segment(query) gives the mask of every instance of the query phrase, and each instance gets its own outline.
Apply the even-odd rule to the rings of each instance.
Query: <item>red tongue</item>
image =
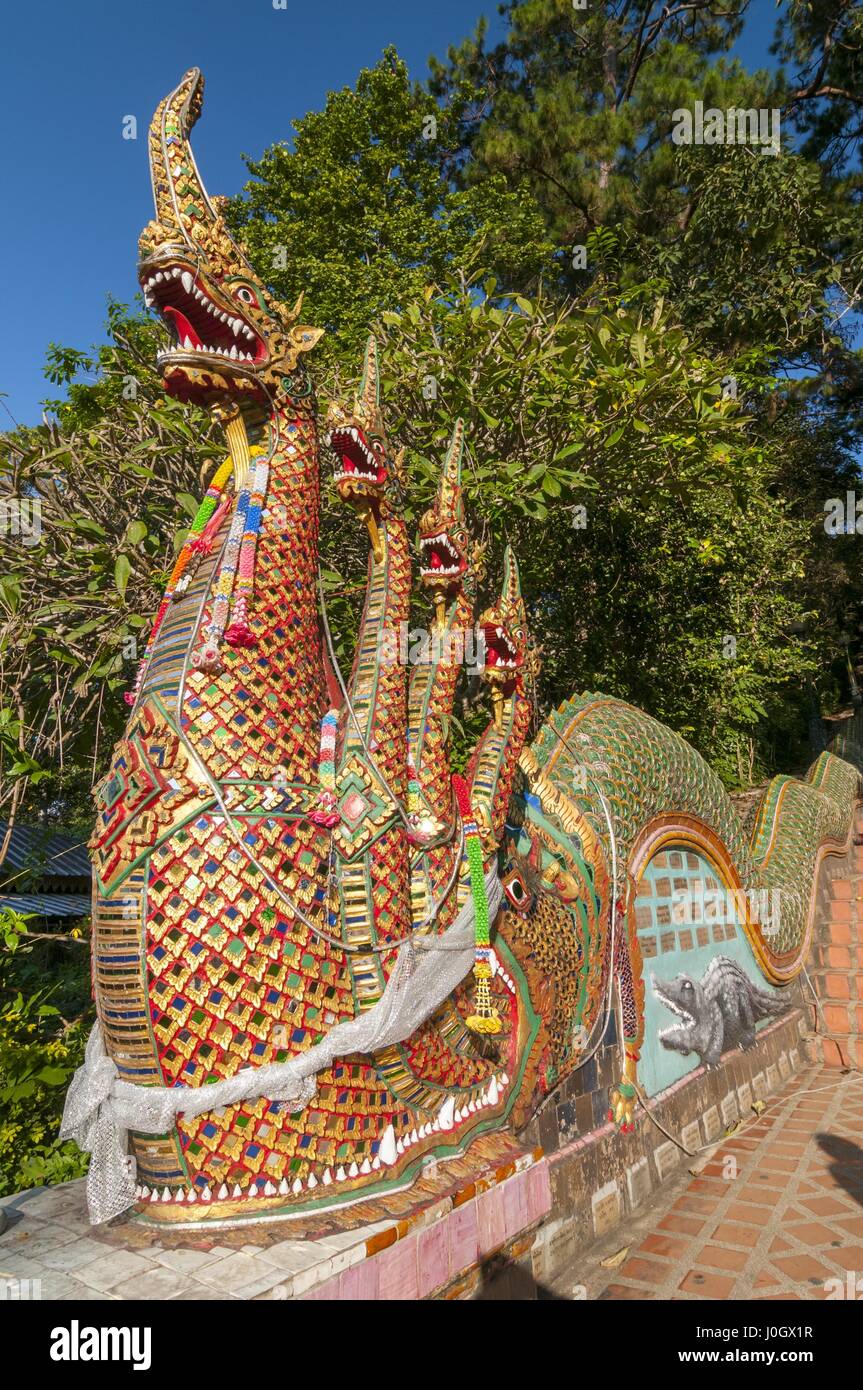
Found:
[[[436,553],[433,552],[431,559],[431,568],[434,569],[441,568],[442,564],[440,556]]]
[[[162,311],[165,318],[171,317],[178,336],[178,342],[181,347],[188,337],[194,347],[201,347],[202,343],[194,328],[187,318],[178,310],[173,307],[169,306]]]

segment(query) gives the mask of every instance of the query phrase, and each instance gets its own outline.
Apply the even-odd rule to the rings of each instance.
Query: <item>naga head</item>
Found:
[[[499,724],[501,706],[504,698],[514,693],[521,685],[528,645],[528,631],[526,609],[521,593],[518,565],[511,548],[507,546],[504,557],[503,582],[499,599],[482,614],[477,625],[483,641],[484,655],[483,679],[491,688],[496,720]]]
[[[461,479],[464,444],[464,422],[458,418],[450,440],[434,502],[421,519],[419,533],[419,573],[422,587],[431,594],[438,606],[446,603],[463,585],[470,569],[470,539],[465,515]]]
[[[338,402],[332,402],[327,415],[327,442],[336,460],[335,480],[340,499],[354,503],[361,511],[370,504],[379,505],[384,496],[388,481],[388,471],[391,466],[391,452],[384,425],[381,408],[377,345],[375,337],[370,335],[366,346],[363,374],[357,394],[351,406],[346,408]]]
[[[377,560],[381,560],[382,552],[378,524],[392,469],[397,476],[402,458],[393,460],[380,405],[380,385],[376,339],[372,334],[367,341],[362,379],[352,406],[346,407],[334,400],[328,409],[326,441],[336,460],[335,483],[340,499],[354,506],[366,522]]]
[[[172,395],[231,412],[240,404],[273,401],[297,367],[299,356],[313,348],[323,331],[297,322],[301,299],[292,311],[274,298],[253,270],[243,247],[229,233],[218,199],[211,199],[204,188],[189,142],[189,133],[201,112],[204,80],[198,68],[191,68],[156,110],[149,131],[149,153],[156,218],[145,226],[140,238],[138,275],[148,307],[155,307],[170,330],[174,342],[159,358],[165,389]]]

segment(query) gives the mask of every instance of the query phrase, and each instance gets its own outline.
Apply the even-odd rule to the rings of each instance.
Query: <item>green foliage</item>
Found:
[[[229,221],[241,233],[261,274],[289,304],[304,292],[304,317],[328,330],[316,360],[336,354],[344,361],[360,353],[370,323],[383,309],[398,306],[451,266],[495,262],[512,278],[535,275],[549,262],[550,248],[539,215],[527,193],[499,175],[471,188],[458,189],[446,180],[446,165],[458,155],[458,113],[440,108],[428,92],[409,80],[406,65],[388,48],[377,66],[360,71],[355,88],[329,93],[325,108],[295,121],[293,147],[275,143],[258,161],[248,161],[252,176],[243,198],[229,204]]]
[[[186,530],[189,493],[200,493],[202,468],[225,447],[213,438],[210,417],[165,396],[155,369],[155,353],[165,340],[161,328],[112,305],[109,320],[110,342],[98,352],[99,376],[94,383],[71,382],[66,403],[55,403],[59,423],[6,436],[6,451],[0,457],[0,489],[39,501],[42,533],[37,544],[8,546],[0,593],[0,658],[3,696],[0,714],[0,810],[16,797],[21,782],[43,807],[53,804],[53,815],[79,815],[95,771],[123,724],[125,708],[120,693],[130,682],[166,577]],[[54,348],[50,368],[55,380],[65,380],[80,367],[81,354]]]
[[[801,635],[807,620],[805,569],[820,544],[818,532],[775,487],[786,466],[784,433],[763,440],[755,410],[775,384],[756,354],[726,359],[703,354],[647,284],[620,296],[563,305],[550,296],[510,299],[489,279],[482,288],[464,280],[427,293],[404,312],[383,315],[384,397],[397,436],[408,445],[414,488],[409,506],[414,517],[428,504],[452,419],[461,414],[470,424],[464,482],[469,511],[479,523],[491,557],[486,599],[491,600],[504,546],[510,542],[518,555],[534,633],[545,652],[540,692],[543,710],[582,687],[605,689],[644,707],[689,737],[733,786],[746,778],[746,769],[763,766],[754,743],[785,694],[814,672],[836,632],[822,631],[819,644]],[[739,384],[739,401],[723,398],[722,381],[734,374]],[[427,374],[434,375],[437,397],[425,394]]]
[[[45,942],[28,941],[28,919],[10,911],[0,911],[0,1166],[0,1196],[38,1184],[61,1182],[84,1174],[87,1160],[72,1143],[60,1143],[57,1139],[67,1084],[83,1059],[87,1018],[87,950],[80,944],[68,947],[78,955],[64,955],[63,985],[38,984],[50,971]],[[60,1008],[80,1008],[80,1018],[67,1023]],[[47,943],[48,950],[62,951],[62,946]]]

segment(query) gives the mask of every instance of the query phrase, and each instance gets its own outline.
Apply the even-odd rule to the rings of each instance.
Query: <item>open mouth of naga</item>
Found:
[[[421,537],[419,562],[421,579],[426,580],[451,580],[456,578],[465,570],[465,565],[455,548],[450,542],[444,532],[434,536]]]
[[[386,481],[386,467],[367,445],[361,431],[355,427],[333,429],[327,438],[326,443],[337,459],[335,478],[336,484],[365,484],[374,489],[382,487]]]
[[[266,344],[233,304],[219,303],[188,267],[175,263],[144,266],[139,275],[147,307],[156,307],[174,339],[172,347],[159,354],[158,361],[163,369],[187,365],[213,368],[222,373],[240,373],[259,366],[269,357]]]
[[[515,646],[502,626],[491,624],[484,624],[482,630],[485,646],[485,663],[487,668],[503,670],[516,670],[521,664],[521,658]]]

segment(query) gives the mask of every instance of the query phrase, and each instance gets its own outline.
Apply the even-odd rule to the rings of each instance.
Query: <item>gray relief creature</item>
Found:
[[[654,992],[661,1002],[681,1020],[679,1024],[660,1031],[659,1037],[664,1047],[685,1054],[696,1052],[702,1064],[708,1068],[718,1065],[723,1052],[739,1047],[746,1050],[756,1042],[756,1026],[760,1021],[783,1015],[792,1006],[790,1002],[756,987],[739,965],[728,957],[718,956],[711,961],[699,982],[681,974],[669,981],[652,980]]]

